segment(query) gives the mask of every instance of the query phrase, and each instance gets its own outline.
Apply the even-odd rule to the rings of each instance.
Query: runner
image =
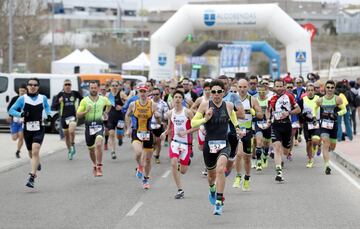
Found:
[[[205,164],[208,170],[209,196],[210,204],[215,205],[214,210],[214,215],[222,215],[223,196],[225,185],[225,175],[224,171],[230,154],[230,145],[227,136],[229,120],[231,120],[232,124],[237,127],[238,125],[236,114],[231,103],[223,101],[224,89],[224,83],[220,80],[215,80],[211,82],[212,100],[202,102],[191,122],[192,127],[198,127],[204,123],[206,134],[203,155]],[[237,128],[238,133],[241,131]]]
[[[154,146],[154,152],[155,162],[156,164],[160,164],[161,139],[160,136],[164,130],[164,127],[166,127],[166,117],[165,115],[167,111],[168,113],[169,108],[166,102],[161,99],[161,93],[159,88],[155,87],[152,92],[152,102],[156,104],[157,108],[157,112],[161,115],[160,119],[157,119],[153,116],[151,120],[151,128],[154,135],[154,141],[155,139]]]
[[[67,79],[63,81],[64,83],[63,91],[57,95],[53,105],[55,107],[60,107],[59,112],[61,126],[63,130],[65,138],[65,142],[68,150],[68,160],[72,160],[76,152],[75,145],[75,130],[77,125],[76,116],[76,110],[79,102],[83,98],[79,92],[71,89],[71,81]]]
[[[242,160],[244,160],[244,165],[245,173],[244,180],[242,186],[243,191],[250,191],[250,174],[251,168],[252,146],[252,140],[253,136],[252,125],[253,117],[255,114],[258,119],[263,117],[261,109],[256,99],[248,94],[249,82],[245,79],[240,79],[238,83],[239,93],[241,102],[245,112],[245,117],[242,119],[238,119],[239,125],[242,132],[242,136],[241,140],[242,144],[239,144],[235,161],[235,168],[237,173],[234,180],[233,187],[240,188],[241,182],[241,176]],[[261,148],[257,148],[256,153],[262,154]]]
[[[274,80],[274,90],[276,94],[270,99],[269,104],[268,111],[272,114],[273,118],[271,126],[271,134],[275,157],[276,175],[275,180],[280,182],[284,182],[282,171],[282,153],[286,156],[288,156],[290,151],[291,139],[291,132],[292,130],[290,118],[289,116],[291,115],[300,113],[300,109],[298,105],[295,101],[294,96],[285,91],[284,85],[284,81],[280,79]]]
[[[270,115],[267,111],[269,98],[268,100],[267,94],[268,94],[266,85],[260,83],[257,88],[259,96],[258,96],[257,100],[262,111],[263,117],[259,119],[257,117],[255,127],[256,149],[256,155],[257,159],[256,168],[259,172],[260,171],[268,166],[268,160],[269,148],[271,141],[271,124]]]
[[[10,128],[11,136],[13,141],[18,141],[17,144],[17,150],[15,154],[16,158],[20,158],[20,153],[22,146],[24,142],[23,129],[23,123],[24,119],[22,118],[15,117],[11,116],[9,116],[10,122]],[[26,94],[26,84],[21,84],[19,88],[18,89],[18,95],[12,98],[7,108],[8,113],[10,109],[20,96],[22,96]]]
[[[184,193],[180,177],[180,173],[184,175],[187,171],[191,161],[190,156],[192,148],[192,137],[191,133],[196,131],[199,128],[191,128],[190,121],[193,117],[193,114],[190,109],[185,108],[182,106],[182,102],[184,99],[184,95],[181,91],[176,91],[173,95],[174,108],[168,112],[167,116],[169,117],[168,123],[168,127],[161,137],[163,139],[165,139],[165,136],[171,133],[171,142],[169,150],[169,155],[171,162],[173,178],[178,189],[175,199],[180,199],[184,198]]]
[[[151,169],[151,161],[153,150],[153,143],[154,145],[153,135],[151,131],[150,122],[153,115],[158,119],[160,118],[160,114],[157,111],[157,105],[147,98],[148,87],[141,83],[137,88],[139,97],[139,100],[134,101],[130,105],[125,116],[126,125],[127,129],[127,136],[131,135],[132,141],[132,145],[135,153],[136,163],[137,161],[136,176],[142,180],[142,184],[144,189],[150,189],[149,177]],[[131,115],[135,116],[132,122],[132,129],[130,126],[130,117]]]
[[[121,146],[122,144],[122,140],[124,133],[124,128],[125,124],[124,119],[124,115],[121,110],[124,104],[121,96],[121,92],[119,89],[121,84],[117,81],[112,81],[110,84],[110,91],[107,96],[111,104],[111,108],[108,115],[107,128],[109,131],[109,144],[111,152],[111,157],[114,161],[117,157],[116,154],[115,131],[116,129],[116,136],[118,140],[118,145]]]
[[[105,128],[105,137],[104,146],[104,150],[108,150],[108,146],[109,132],[108,127],[107,129],[108,123],[108,117],[104,112],[102,117],[103,121],[103,125]],[[99,94],[105,97],[107,95],[108,89],[108,85],[110,84],[101,84]],[[109,81],[108,83],[110,83]]]
[[[331,174],[331,169],[329,165],[330,156],[329,151],[334,150],[336,146],[337,134],[337,127],[338,129],[337,120],[337,116],[343,116],[346,112],[346,108],[342,101],[340,97],[334,94],[335,88],[335,82],[331,80],[328,80],[325,85],[325,95],[317,100],[313,115],[316,116],[316,115],[320,107],[320,129],[322,146],[322,150],[324,162],[325,172],[326,176]]]
[[[292,161],[292,151],[294,146],[298,146],[298,142],[297,135],[296,135],[300,127],[300,124],[298,119],[298,115],[291,115],[290,117],[292,129],[291,136],[291,141],[289,154],[287,155],[287,159],[288,161]],[[292,94],[295,99],[296,102],[297,100],[297,99],[293,92],[294,85],[292,81],[286,83],[286,91],[290,94]]]
[[[304,136],[306,143],[306,149],[308,160],[306,166],[308,168],[313,168],[314,158],[313,160],[315,154],[318,150],[320,139],[320,131],[318,122],[320,118],[319,109],[315,116],[313,116],[314,110],[316,106],[316,102],[319,98],[319,96],[315,95],[315,89],[313,83],[308,83],[306,90],[307,95],[302,98],[299,102],[299,105],[302,111],[300,117],[300,122],[302,123],[304,131]]]
[[[80,104],[77,110],[77,117],[80,118],[85,117],[85,138],[91,160],[93,163],[93,173],[95,177],[101,177],[103,174],[103,167],[102,160],[103,148],[102,150],[103,142],[104,127],[103,124],[103,113],[108,113],[111,108],[111,104],[107,97],[99,94],[99,84],[95,81],[89,82],[90,95],[85,97],[81,100]]]
[[[40,84],[38,78],[30,78],[27,83],[27,94],[19,97],[9,111],[9,115],[19,118],[22,117],[24,118],[24,137],[25,143],[29,153],[29,157],[31,158],[31,171],[26,186],[30,188],[34,188],[34,186],[36,175],[36,170],[41,171],[40,157],[39,155],[42,142],[44,137],[45,129],[43,125],[43,112],[44,110],[47,116],[47,120],[51,120],[50,112],[50,108],[48,104],[47,99],[45,95],[39,94],[39,88]]]

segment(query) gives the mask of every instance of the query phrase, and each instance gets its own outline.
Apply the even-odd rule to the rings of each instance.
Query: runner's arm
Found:
[[[206,108],[206,106],[209,104],[206,102],[202,102],[199,107],[196,113],[192,119],[191,120],[191,126],[194,127],[198,127],[203,124],[207,122],[208,120],[203,116],[205,112]]]
[[[77,115],[76,113],[77,118],[81,118],[85,116],[86,112],[87,114],[89,110],[86,109],[86,103],[84,99],[82,99],[79,106],[77,110]]]
[[[171,118],[172,112],[171,110],[169,111],[164,115],[168,117],[167,120],[167,127],[163,133],[161,134],[168,135],[171,127]]]
[[[126,128],[129,129],[130,127],[130,123],[131,119],[130,117],[133,113],[134,102],[131,102],[128,109],[127,110],[126,115],[125,113],[125,118]]]
[[[191,120],[194,116],[194,115],[191,109],[187,109],[185,112],[186,116]],[[189,134],[194,132],[200,129],[198,128],[200,127],[191,127],[190,129],[185,132],[188,134]]]
[[[22,110],[24,106],[24,97],[22,96],[21,95],[11,107],[8,113],[9,113],[10,116],[17,117],[21,117]],[[19,111],[20,109],[20,113]]]
[[[43,95],[43,103],[45,111],[48,117],[49,115],[50,117],[51,113],[50,106],[49,106],[46,96]]]
[[[263,114],[260,106],[259,105],[258,100],[252,97],[251,96],[253,108],[252,109],[254,113],[253,116],[256,116],[256,118],[261,119],[263,118]]]

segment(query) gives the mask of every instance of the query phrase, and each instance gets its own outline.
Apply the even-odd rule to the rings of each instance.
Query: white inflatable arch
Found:
[[[275,37],[286,46],[287,70],[296,76],[300,74],[300,67],[303,76],[312,71],[312,63],[310,35],[296,22],[288,15],[276,4],[251,4],[243,5],[240,4],[236,5],[184,5],[165,23],[151,36],[150,53],[151,62],[149,78],[158,79],[168,79],[174,77],[175,63],[175,52],[176,48],[184,39],[189,33],[193,33],[196,30],[229,30],[253,28],[262,29],[266,29]]]

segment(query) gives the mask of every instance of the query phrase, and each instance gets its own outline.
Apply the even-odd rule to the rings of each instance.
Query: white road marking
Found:
[[[134,207],[125,215],[128,216],[133,216],[136,212],[143,204],[144,203],[140,201],[138,202],[134,205]]]
[[[170,173],[171,173],[171,170],[169,170],[165,172],[163,176],[162,174],[162,178],[167,178]]]
[[[360,190],[360,184],[355,180],[348,174],[342,169],[334,163],[330,161],[330,163],[329,161],[330,165],[343,175],[346,179],[358,189]]]

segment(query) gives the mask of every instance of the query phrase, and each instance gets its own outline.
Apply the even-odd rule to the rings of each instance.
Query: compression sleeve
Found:
[[[233,125],[236,127],[238,126],[238,122],[236,114],[234,110],[232,110],[230,115],[230,119]]]
[[[200,112],[196,112],[196,113],[192,119],[191,122],[191,127],[195,128],[198,127],[203,124],[206,123],[206,120]]]
[[[346,106],[343,102],[342,104],[338,106],[340,109],[341,110],[336,113],[340,116],[341,116],[345,115],[347,111]]]
[[[14,117],[21,117],[21,112],[24,106],[25,100],[24,102],[24,97],[22,96],[21,95],[11,107],[9,111],[9,115],[13,116]]]

